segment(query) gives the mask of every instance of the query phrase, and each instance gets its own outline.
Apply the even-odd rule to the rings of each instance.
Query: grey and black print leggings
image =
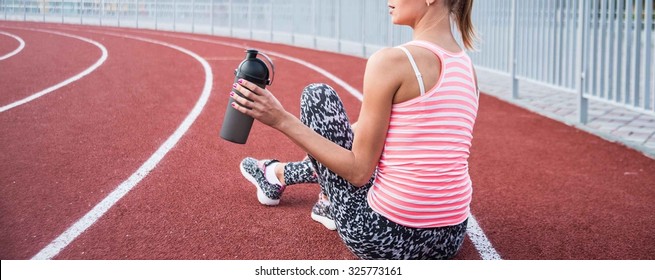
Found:
[[[373,181],[373,177],[365,186],[355,187],[310,156],[308,161],[289,163],[285,168],[285,179],[288,184],[318,182],[323,193],[329,197],[332,206],[331,213],[334,218],[338,233],[346,245],[354,254],[363,259],[450,259],[459,251],[465,237],[467,221],[455,226],[423,229],[405,227],[389,220],[371,209],[367,202],[367,193]],[[342,102],[335,91],[330,86],[323,84],[311,84],[304,89],[301,99],[301,121],[318,133],[335,143],[347,149],[351,149],[353,140],[353,132]]]

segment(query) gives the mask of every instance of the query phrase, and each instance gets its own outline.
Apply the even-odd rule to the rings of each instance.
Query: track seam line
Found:
[[[208,62],[198,55],[191,51],[178,46],[164,42],[141,37],[107,32],[91,32],[132,39],[165,46],[179,51],[190,56],[195,59],[202,65],[205,72],[205,83],[200,97],[191,111],[180,125],[175,131],[156,151],[149,159],[145,162],[126,180],[119,185],[105,198],[86,214],[56,238],[33,257],[32,260],[43,259],[51,259],[57,255],[85,231],[95,223],[112,207],[139,183],[143,179],[147,176],[184,135],[195,121],[202,111],[209,99],[213,84],[213,75],[212,70]]]
[[[469,222],[467,226],[467,233],[473,244],[483,260],[502,260],[502,259],[493,246],[480,226],[472,213],[469,215]],[[341,86],[349,92],[353,96],[362,102],[363,94],[347,83],[326,70],[318,66],[304,60],[286,55],[277,52],[261,49],[262,52],[288,60],[297,63],[313,70],[325,76]],[[244,45],[239,44],[201,38],[197,38],[192,36],[165,34],[140,30],[134,30],[138,32],[155,35],[192,40],[209,43],[238,48],[244,48]]]
[[[25,98],[14,102],[4,106],[0,107],[0,113],[1,113],[27,103],[52,92],[78,80],[94,71],[104,63],[108,56],[108,51],[103,45],[93,40],[86,38],[66,33],[55,31],[48,31],[44,29],[36,29],[12,27],[11,28],[34,31],[48,33],[76,39],[92,44],[99,48],[102,53],[101,57],[92,65],[83,71],[61,82]]]
[[[9,32],[0,31],[0,34],[5,35],[11,37],[19,42],[19,47],[5,55],[1,56],[0,57],[0,61],[5,60],[19,53],[25,47],[25,43],[23,39],[20,37],[14,34],[8,33]]]

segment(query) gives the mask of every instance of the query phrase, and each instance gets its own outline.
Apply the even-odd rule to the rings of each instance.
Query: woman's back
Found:
[[[424,72],[433,73],[434,67],[425,67],[425,59],[416,63],[411,53],[405,48],[408,58],[412,62],[416,76],[416,82],[425,92],[413,93],[414,98],[393,104],[388,133],[378,168],[376,179],[368,194],[368,202],[374,210],[395,222],[410,227],[424,228],[454,225],[463,222],[468,216],[472,190],[468,169],[468,159],[478,104],[477,90],[472,64],[465,52],[452,53],[426,41],[413,41],[403,46],[416,46],[433,53],[438,59],[438,79],[421,73]],[[416,54],[417,48],[412,48]]]

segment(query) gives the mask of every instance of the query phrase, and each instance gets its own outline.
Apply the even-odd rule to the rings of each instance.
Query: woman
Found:
[[[309,85],[302,93],[300,119],[287,112],[270,92],[245,81],[239,81],[234,87],[252,101],[234,95],[234,108],[281,132],[308,153],[308,159],[299,162],[282,163],[272,160],[244,159],[241,164],[242,174],[257,187],[259,202],[269,205],[277,205],[285,186],[300,183],[319,182],[322,193],[311,215],[329,228],[336,228],[347,247],[361,259],[445,259],[453,257],[461,247],[465,235],[472,191],[467,162],[478,105],[477,84],[471,60],[457,43],[451,31],[451,19],[456,22],[466,48],[472,48],[475,35],[470,17],[473,0],[389,0],[389,10],[394,24],[407,25],[413,29],[413,41],[399,47],[380,50],[369,58],[365,72],[363,89],[364,95],[355,134],[350,124],[341,101],[333,89],[323,84]]]

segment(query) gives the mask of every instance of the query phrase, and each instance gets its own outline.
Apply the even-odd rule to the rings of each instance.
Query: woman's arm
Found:
[[[274,96],[267,89],[262,89],[247,81],[243,81],[236,89],[254,102],[248,101],[236,95],[232,96],[238,103],[232,104],[236,109],[280,131],[317,160],[334,172],[356,186],[361,186],[368,182],[378,163],[384,144],[388,128],[393,97],[401,82],[400,76],[393,69],[397,67],[401,52],[393,49],[385,49],[376,53],[368,60],[364,77],[364,94],[352,150],[345,149],[318,134],[310,128],[301,123],[299,119],[285,110]],[[239,106],[240,102],[246,107]]]

